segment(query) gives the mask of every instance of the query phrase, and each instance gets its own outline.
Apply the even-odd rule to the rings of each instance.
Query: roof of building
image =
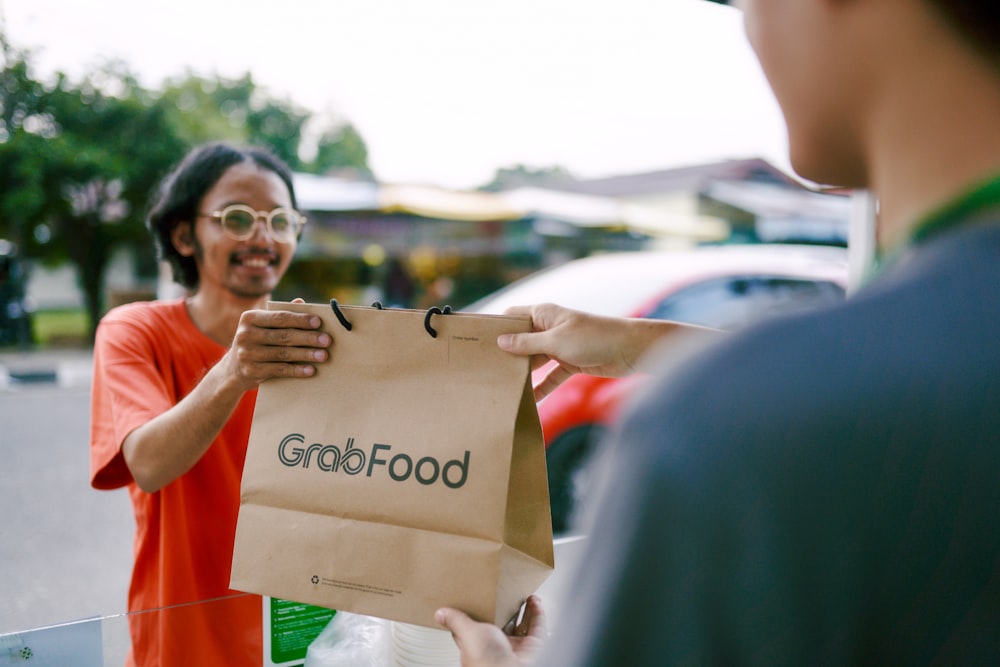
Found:
[[[682,191],[699,192],[706,184],[716,181],[747,181],[770,182],[798,188],[802,187],[800,183],[764,159],[752,158],[689,166],[646,172],[575,181],[559,185],[559,189],[600,196],[621,197]]]

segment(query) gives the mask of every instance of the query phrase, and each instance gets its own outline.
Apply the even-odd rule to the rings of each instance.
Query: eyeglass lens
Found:
[[[251,236],[256,222],[256,215],[242,209],[228,209],[223,211],[222,220],[222,225],[235,236],[245,238]],[[293,214],[282,210],[278,210],[270,216],[270,228],[273,235],[277,238],[287,239],[293,237],[297,231]]]

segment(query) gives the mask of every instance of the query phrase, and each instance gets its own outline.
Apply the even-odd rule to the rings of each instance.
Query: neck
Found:
[[[895,56],[910,59],[911,68],[907,75],[896,72],[870,119],[868,130],[870,140],[869,171],[871,189],[879,201],[879,246],[882,251],[889,251],[905,242],[924,218],[963,193],[1000,173],[1000,74],[965,48],[957,48],[947,39],[932,37],[905,53]]]
[[[210,338],[226,348],[230,346],[237,330],[241,316],[247,310],[264,308],[271,295],[266,295],[259,298],[241,298],[228,293],[221,295],[213,293],[209,294],[200,290],[186,300],[187,309],[195,325]]]

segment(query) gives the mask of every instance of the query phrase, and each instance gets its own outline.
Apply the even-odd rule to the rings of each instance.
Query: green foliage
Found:
[[[313,115],[288,100],[280,100],[269,95],[255,84],[250,73],[236,80],[219,77],[211,79],[198,76],[188,71],[184,77],[168,80],[158,99],[169,111],[170,123],[178,135],[190,146],[214,140],[226,140],[241,144],[267,147],[296,171],[312,173],[326,173],[332,169],[349,168],[369,175],[367,149],[363,140],[350,123],[334,123],[322,130],[316,157],[308,163],[301,158],[304,129]]]
[[[70,343],[80,343],[87,340],[90,328],[90,323],[87,313],[82,310],[42,310],[34,313],[32,319],[33,338],[39,345],[48,346]]]
[[[349,123],[327,129],[321,136],[318,142],[317,153],[311,164],[306,167],[307,172],[321,174],[328,174],[348,171],[361,176],[371,177],[371,172],[368,166],[368,156],[367,147],[363,139],[354,126]]]
[[[557,165],[539,168],[535,168],[520,164],[499,168],[490,182],[479,187],[479,190],[496,192],[521,187],[533,186],[537,187],[556,186],[574,181],[573,175],[564,167]]]
[[[185,77],[167,81],[159,98],[170,111],[171,123],[179,135],[191,146],[210,141],[224,140],[245,145],[257,145],[267,147],[286,162],[294,171],[301,168],[299,153],[303,127],[310,115],[290,102],[270,98],[255,84],[250,74],[235,80],[221,78],[207,79],[188,72]]]
[[[144,224],[145,213],[162,177],[195,145],[214,140],[268,147],[295,170],[323,173],[332,168],[350,168],[369,174],[365,144],[351,124],[339,123],[322,130],[316,159],[305,165],[300,157],[303,130],[312,115],[287,100],[274,99],[256,85],[249,73],[237,80],[198,77],[190,72],[180,78],[166,81],[161,91],[146,91],[123,63],[111,61],[74,82],[60,72],[45,82],[33,75],[31,51],[14,48],[0,31],[0,193],[0,237],[14,242],[24,255],[53,266],[68,261],[75,266],[92,330],[103,313],[104,278],[115,249],[126,245],[132,249],[139,267],[152,277],[156,267],[152,243]]]

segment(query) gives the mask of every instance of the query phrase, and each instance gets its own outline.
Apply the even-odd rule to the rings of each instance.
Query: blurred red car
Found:
[[[746,245],[703,246],[678,251],[645,251],[602,254],[576,260],[534,273],[470,305],[466,310],[485,313],[501,313],[511,306],[549,302],[598,314],[673,320],[732,331],[761,319],[842,301],[846,293],[849,266],[845,247],[760,244]],[[573,511],[587,491],[587,465],[603,430],[615,420],[627,398],[646,380],[640,375],[616,380],[576,374],[538,405],[547,451],[548,473],[554,531],[563,532],[570,527]]]

